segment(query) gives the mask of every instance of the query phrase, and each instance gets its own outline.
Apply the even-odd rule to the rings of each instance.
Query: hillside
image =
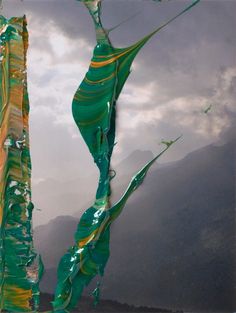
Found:
[[[111,246],[111,256],[102,281],[102,297],[136,305],[143,305],[156,307],[177,308],[186,310],[223,311],[231,312],[234,308],[234,285],[235,218],[235,141],[231,141],[223,145],[211,145],[190,154],[182,160],[164,167],[155,168],[148,176],[143,185],[132,197],[120,217],[112,227]],[[56,265],[60,257],[73,242],[73,235],[79,215],[77,218],[69,216],[58,217],[46,225],[40,226],[35,229],[36,246],[41,253],[46,265],[47,272],[42,283],[43,291],[52,292],[56,283],[55,278]],[[120,190],[124,187],[120,178],[121,185],[117,184]]]
[[[93,313],[98,312],[108,313],[112,312],[117,313],[127,313],[131,312],[138,313],[184,313],[181,311],[174,311],[163,309],[162,309],[147,307],[142,306],[138,307],[131,305],[126,304],[122,304],[116,301],[108,300],[101,299],[98,305],[95,307],[93,303],[93,299],[89,297],[82,297],[79,304],[78,309],[73,311],[73,313]],[[52,308],[51,307],[50,303],[53,299],[52,295],[44,293],[41,296],[41,302],[40,311],[50,310]]]

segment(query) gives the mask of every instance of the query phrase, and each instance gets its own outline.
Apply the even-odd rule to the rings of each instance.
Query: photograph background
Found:
[[[176,20],[151,39],[138,55],[132,67],[132,71],[118,102],[117,138],[112,165],[118,174],[113,184],[113,202],[119,198],[134,173],[164,147],[160,142],[184,135],[156,164],[139,190],[133,195],[123,213],[113,226],[111,233],[111,255],[102,283],[102,297],[132,304],[193,310],[232,311],[234,307],[233,299],[235,294],[234,264],[235,250],[235,178],[236,108],[235,104],[236,86],[236,43],[235,39],[236,19],[236,1],[202,0],[196,7]],[[41,285],[44,291],[53,292],[56,280],[56,270],[59,259],[73,242],[73,234],[80,216],[93,202],[98,178],[98,172],[73,120],[71,112],[71,105],[74,94],[87,71],[95,42],[93,24],[88,12],[80,2],[73,0],[5,0],[3,4],[3,13],[6,17],[27,15],[30,44],[27,57],[29,95],[31,108],[30,123],[33,199],[35,206],[33,223],[36,247],[42,255],[47,271]],[[111,33],[111,39],[114,47],[125,47],[137,41],[187,6],[191,2],[182,0],[157,2],[146,0],[104,0],[102,20],[107,29],[130,17],[136,15]],[[204,110],[210,106],[211,110],[205,115]]]

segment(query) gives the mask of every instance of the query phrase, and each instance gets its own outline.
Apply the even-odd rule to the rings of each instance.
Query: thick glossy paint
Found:
[[[178,139],[168,142],[165,149],[135,174],[120,200],[112,206],[109,199],[111,193],[110,184],[111,176],[110,163],[114,145],[116,120],[116,106],[118,98],[129,75],[131,65],[137,54],[150,38],[171,22],[197,4],[199,0],[195,1],[181,12],[138,42],[126,48],[114,48],[109,39],[108,32],[103,28],[101,20],[101,1],[97,0],[83,1],[90,13],[94,22],[97,42],[93,54],[89,69],[75,94],[72,106],[73,117],[90,152],[100,172],[100,176],[94,204],[84,212],[80,220],[74,237],[75,243],[62,258],[59,264],[57,274],[58,278],[53,305],[55,312],[70,312],[76,305],[84,289],[97,274],[102,275],[109,256],[110,225],[120,214],[130,196],[141,184],[152,164]],[[97,303],[99,291],[95,289]]]
[[[39,295],[38,283],[43,269],[41,260],[34,249],[32,235],[32,227],[31,223],[33,207],[31,200],[31,164],[29,148],[29,130],[28,126],[29,104],[27,89],[26,60],[26,54],[28,46],[28,35],[25,17],[15,17],[8,20],[0,15],[0,311],[4,309],[10,312],[28,312],[38,309]]]

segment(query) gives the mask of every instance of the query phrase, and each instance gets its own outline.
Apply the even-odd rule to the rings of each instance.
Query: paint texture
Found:
[[[43,271],[43,268],[40,257],[33,248],[32,227],[31,223],[33,207],[31,200],[31,164],[29,146],[29,129],[28,125],[29,103],[27,89],[26,56],[28,45],[28,35],[26,21],[25,17],[7,19],[0,15],[0,311],[3,309],[10,312],[28,312],[38,309],[39,297],[39,293],[38,284]]]
[[[97,0],[82,1],[89,11],[94,23],[97,43],[94,49],[89,69],[75,94],[72,105],[73,117],[86,144],[98,168],[100,175],[94,204],[84,212],[80,220],[74,237],[75,241],[74,245],[70,247],[59,263],[57,274],[58,278],[53,305],[55,312],[69,312],[75,307],[84,289],[96,275],[103,275],[105,267],[109,257],[110,226],[122,211],[129,197],[142,183],[148,171],[152,165],[176,140],[167,142],[165,149],[148,163],[132,178],[128,187],[119,201],[114,204],[110,203],[111,188],[110,183],[114,173],[111,169],[111,159],[115,141],[116,117],[116,109],[117,101],[130,72],[131,65],[139,51],[148,41],[154,35],[171,22],[197,4],[199,0],[195,1],[180,13],[134,44],[125,48],[114,48],[109,38],[109,32],[102,26],[101,17],[101,1]],[[95,290],[95,301],[98,302],[99,290]]]
[[[93,20],[96,33],[96,44],[88,71],[75,94],[72,105],[72,111],[74,119],[99,171],[99,180],[94,204],[83,213],[74,236],[75,242],[62,257],[59,264],[57,275],[58,279],[53,304],[53,311],[58,313],[69,312],[76,306],[84,289],[96,275],[103,275],[109,256],[110,226],[120,214],[130,196],[142,183],[148,171],[156,160],[178,140],[164,141],[165,149],[156,156],[134,175],[120,200],[113,205],[110,200],[111,192],[110,184],[115,175],[111,167],[111,159],[115,142],[116,120],[116,107],[118,98],[129,75],[131,66],[140,49],[148,42],[150,38],[171,22],[197,4],[200,0],[195,1],[181,12],[134,44],[125,48],[114,48],[109,38],[109,32],[103,26],[101,20],[101,0],[96,0],[82,1],[87,8]],[[7,19],[0,15],[0,194],[0,310],[11,312],[37,312],[39,303],[39,282],[43,272],[43,265],[40,257],[36,252],[33,246],[32,225],[32,212],[34,207],[31,201],[31,164],[29,146],[29,129],[28,125],[29,109],[29,103],[27,89],[26,56],[28,45],[28,37],[26,21],[25,17]],[[93,293],[95,306],[99,301],[100,288],[100,282]]]

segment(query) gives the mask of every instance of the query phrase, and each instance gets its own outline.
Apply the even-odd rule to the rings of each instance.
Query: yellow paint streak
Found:
[[[97,228],[97,233],[95,237],[95,241],[98,237],[99,238],[100,235],[106,226],[108,221],[109,221],[110,217],[108,216],[107,216],[102,223],[98,229]]]
[[[118,57],[114,57],[109,59],[105,61],[98,62],[94,61],[91,62],[90,66],[94,68],[99,68],[110,64],[116,61],[120,56],[116,56]]]
[[[85,76],[85,81],[89,83],[89,84],[93,84],[97,85],[95,84],[100,83],[108,80],[115,76],[115,73],[112,73],[111,75],[107,77],[97,81],[92,81],[90,80],[86,77]]]
[[[80,269],[83,274],[88,275],[90,274],[84,270],[83,265],[83,257],[81,252],[80,257],[80,265],[81,263]]]
[[[9,105],[8,107],[8,89],[9,84],[8,79],[9,79],[8,74],[6,68],[6,62],[8,62],[9,49],[9,45],[7,44],[6,43],[5,50],[5,56],[2,63],[2,70],[3,74],[2,85],[2,99],[3,107],[1,108],[2,120],[0,138],[0,226],[2,223],[4,212],[3,213],[4,207],[4,196],[5,190],[6,172],[7,152],[4,148],[4,143],[7,137],[9,127],[10,107]]]
[[[101,120],[106,114],[107,110],[103,110],[105,111],[103,112],[96,118],[92,120],[85,122],[78,122],[78,125],[82,126],[86,126],[91,125]]]
[[[3,206],[0,206],[0,226],[2,224],[3,214]]]
[[[11,302],[13,305],[22,309],[31,309],[30,306],[29,300],[32,298],[32,290],[30,289],[24,289],[17,286],[6,286],[4,293],[5,293],[4,297],[7,299],[11,299]]]
[[[8,43],[6,43],[5,50],[5,55],[2,62],[2,70],[3,74],[2,85],[2,98],[3,106],[1,110],[3,112],[5,109],[7,105],[8,101],[8,94],[9,82],[9,78],[6,71],[6,63],[8,60],[9,51],[9,47]]]
[[[95,230],[88,236],[81,240],[80,239],[78,245],[81,249],[83,247],[92,240],[93,240],[94,236],[95,237],[98,230],[97,228],[96,230]]]
[[[119,52],[113,53],[109,55],[99,55],[95,57],[97,58],[107,58],[111,57],[118,58],[127,53],[133,50],[141,44],[146,38],[144,38],[142,39],[133,45],[128,48],[123,52],[121,53]],[[151,35],[147,36],[148,37]],[[122,48],[121,50],[123,50]]]
[[[107,60],[98,62],[94,61],[91,62],[90,66],[95,68],[99,68],[112,63],[114,62],[121,57],[131,51],[137,46],[139,45],[137,44],[135,45],[121,53]]]

